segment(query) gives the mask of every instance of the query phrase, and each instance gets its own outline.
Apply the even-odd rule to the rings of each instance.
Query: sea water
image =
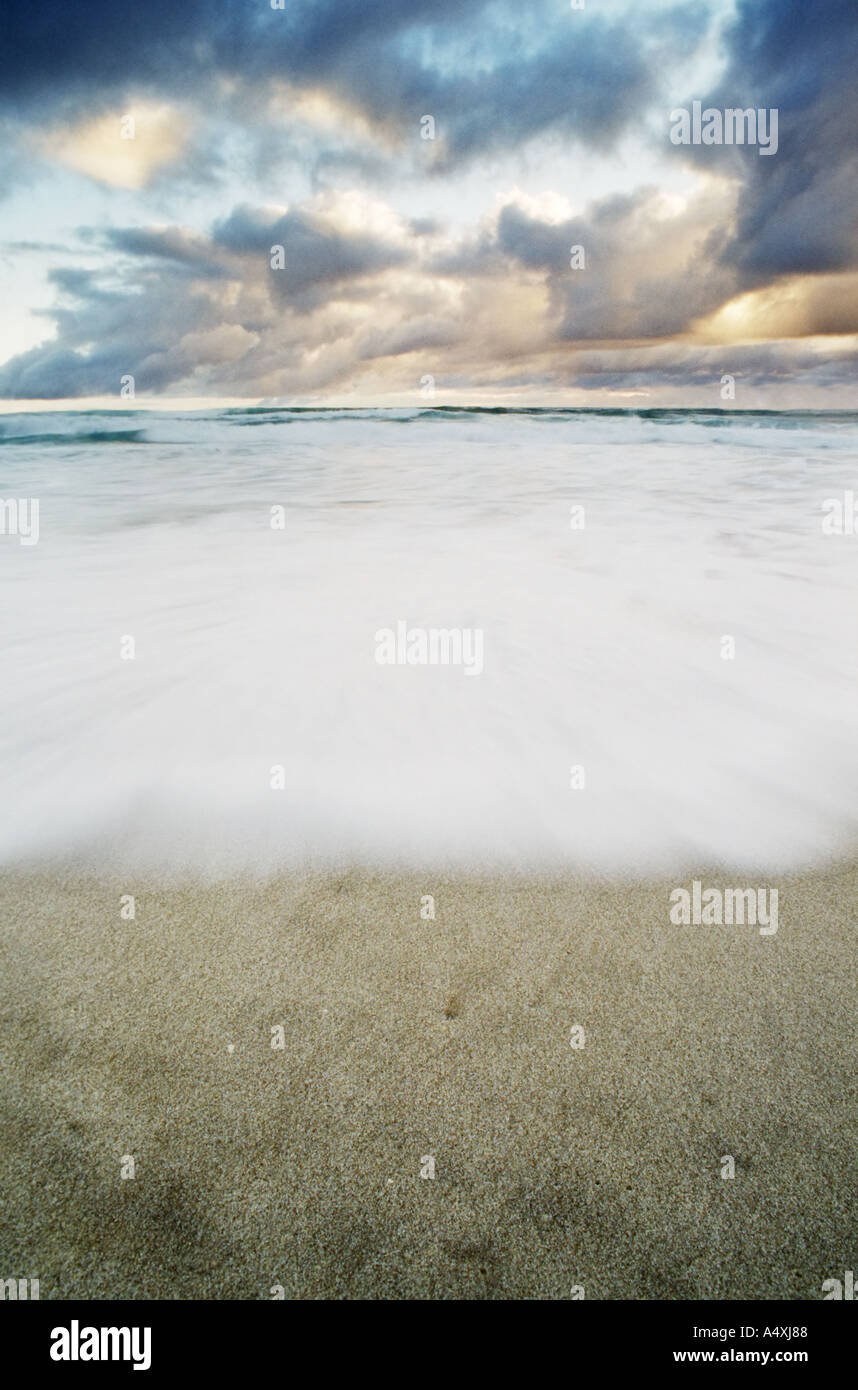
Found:
[[[823,522],[858,483],[858,414],[708,411],[297,410],[257,408],[195,412],[50,412],[0,416],[0,773],[0,859],[5,863],[69,854],[78,862],[218,870],[339,862],[657,872],[699,865],[795,868],[854,848],[858,834],[858,534]],[[462,663],[410,660],[378,662],[378,633],[481,633],[481,669],[467,679]],[[16,533],[13,502],[38,502],[38,543]]]

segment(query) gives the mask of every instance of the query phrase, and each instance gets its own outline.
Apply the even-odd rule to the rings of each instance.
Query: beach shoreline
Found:
[[[758,881],[780,891],[779,931],[766,937],[750,926],[674,926],[669,919],[669,892],[692,877],[643,881],[538,875],[335,871],[182,883],[18,869],[0,876],[3,1000],[2,1276],[39,1278],[42,1299],[569,1298],[576,1287],[589,1299],[816,1299],[824,1281],[854,1264],[858,1170],[854,1006],[854,929],[846,905],[856,901],[858,860]],[[754,876],[701,873],[707,884],[747,886]],[[721,1177],[730,1156],[736,1176]]]

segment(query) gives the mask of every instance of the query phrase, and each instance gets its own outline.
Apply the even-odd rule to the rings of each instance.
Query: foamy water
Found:
[[[720,861],[739,866],[793,867],[854,847],[858,838],[857,535],[823,535],[823,502],[858,487],[858,416],[655,413],[259,412],[39,414],[0,418],[0,497],[40,499],[39,544],[0,535],[3,680],[0,695],[0,859],[72,853],[98,865],[128,863],[197,869],[270,868],[299,861],[586,867],[641,871]],[[485,671],[471,679],[458,667],[377,665],[375,633],[404,619],[410,627],[482,629]],[[122,636],[135,637],[136,659],[120,660]],[[285,529],[270,528],[271,507],[285,507]],[[571,529],[570,507],[585,508],[585,529]],[[585,788],[570,788],[571,766],[584,767]],[[272,766],[284,767],[284,790],[271,790]],[[723,637],[735,638],[735,660],[722,659]]]

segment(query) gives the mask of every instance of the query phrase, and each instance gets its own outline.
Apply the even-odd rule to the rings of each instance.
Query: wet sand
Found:
[[[858,1085],[856,1011],[858,865],[850,862],[794,878],[697,872],[709,887],[765,883],[779,890],[779,929],[770,937],[749,926],[672,926],[667,895],[692,875],[648,883],[533,877],[348,872],[183,885],[18,871],[0,879],[2,1277],[38,1277],[44,1298],[239,1299],[302,1298],[568,1298],[578,1285],[589,1299],[819,1299],[824,1278],[839,1277],[858,1260]],[[120,918],[120,895],[135,894],[136,920]],[[425,894],[435,896],[435,920],[420,918]],[[735,1159],[735,1178],[720,1176],[726,1155]],[[582,1048],[569,1043],[574,1026],[584,1029]]]

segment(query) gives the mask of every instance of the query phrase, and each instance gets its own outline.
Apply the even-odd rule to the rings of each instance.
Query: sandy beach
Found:
[[[766,882],[780,891],[779,931],[766,937],[750,926],[672,926],[668,892],[691,877],[647,883],[540,877],[334,873],[173,885],[40,872],[12,871],[0,880],[2,963],[2,1274],[40,1278],[42,1298],[271,1299],[569,1298],[577,1285],[588,1299],[819,1299],[823,1280],[855,1265],[858,1173],[854,918],[858,865],[850,862],[790,879],[699,871],[708,885]],[[135,920],[120,918],[121,895],[135,895]],[[419,914],[428,893],[436,900],[434,921]],[[720,1176],[726,1155],[735,1159],[735,1178]]]

